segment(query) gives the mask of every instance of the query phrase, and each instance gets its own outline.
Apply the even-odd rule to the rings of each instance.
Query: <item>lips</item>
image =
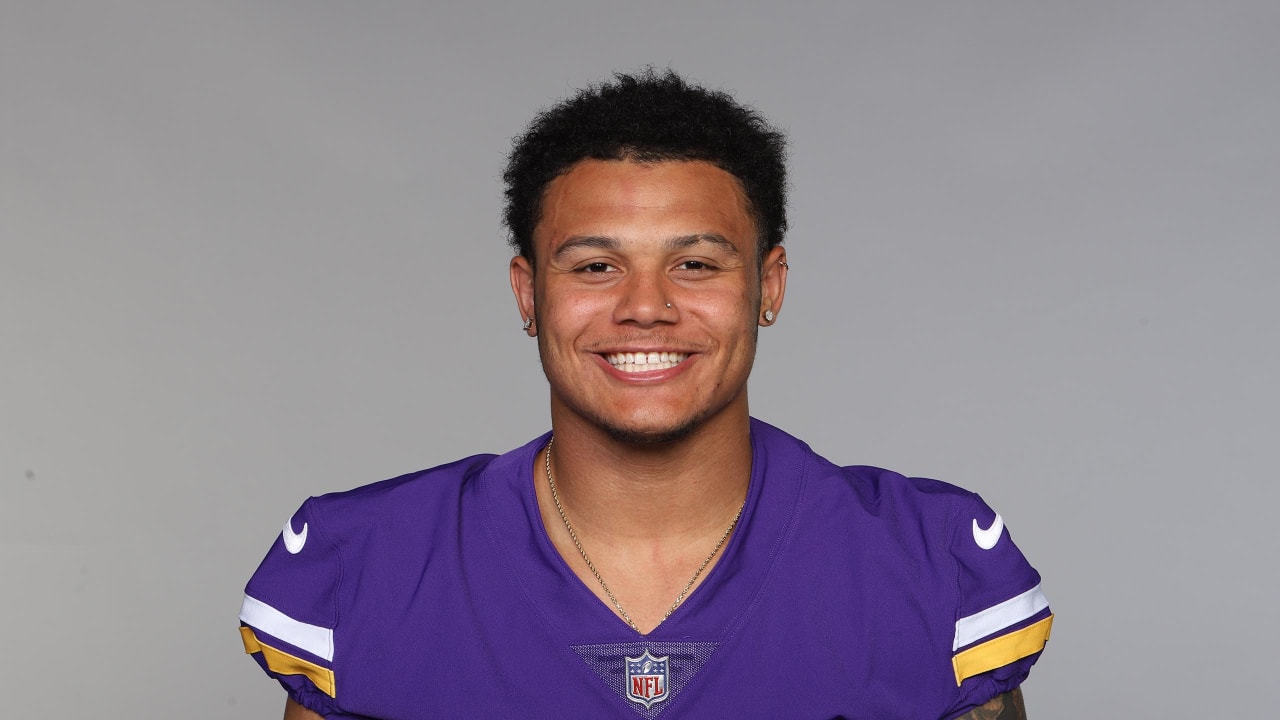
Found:
[[[687,359],[688,353],[664,351],[652,352],[622,352],[608,353],[604,356],[611,366],[620,371],[630,373],[637,373],[658,371],[672,368]]]

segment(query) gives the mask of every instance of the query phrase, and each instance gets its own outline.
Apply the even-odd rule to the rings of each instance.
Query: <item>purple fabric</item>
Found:
[[[307,522],[310,534],[304,550],[292,556],[278,540],[245,591],[295,619],[334,629],[333,668],[338,697],[331,700],[298,675],[279,678],[296,700],[328,717],[409,718],[467,717],[766,718],[950,718],[1020,684],[1037,655],[956,684],[951,663],[956,620],[1035,588],[1040,579],[1005,533],[990,552],[975,547],[970,522],[989,528],[995,515],[976,495],[942,482],[909,478],[871,467],[836,467],[778,429],[753,419],[753,473],[739,528],[702,584],[671,617],[648,636],[639,635],[613,614],[569,569],[546,536],[534,497],[533,461],[546,436],[503,456],[481,456],[307,502],[292,521],[296,532]],[[315,661],[297,647],[259,634],[264,643]],[[1047,615],[1048,610],[991,635],[997,636]]]

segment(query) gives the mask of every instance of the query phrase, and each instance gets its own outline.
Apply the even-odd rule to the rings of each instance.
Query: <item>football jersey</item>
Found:
[[[482,455],[349,491],[308,499],[292,517],[247,586],[239,628],[247,651],[302,705],[328,718],[671,718],[951,718],[1019,685],[1044,647],[1053,620],[1037,574],[1011,540],[1001,517],[973,493],[939,481],[911,478],[873,467],[836,467],[778,428],[752,420],[752,475],[739,525],[701,585],[657,628],[643,636],[619,618],[574,574],[548,538],[535,497],[534,465],[548,435],[502,456]]]

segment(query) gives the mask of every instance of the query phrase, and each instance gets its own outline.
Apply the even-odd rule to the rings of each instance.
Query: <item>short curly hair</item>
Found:
[[[741,185],[758,232],[758,257],[782,242],[786,228],[786,197],[785,136],[757,113],[726,94],[689,83],[670,69],[660,74],[651,68],[636,74],[615,74],[614,80],[581,90],[574,96],[540,112],[521,136],[515,138],[504,174],[506,204],[503,216],[514,251],[534,263],[532,235],[540,219],[543,196],[548,184],[584,159],[649,161],[707,161],[733,175]]]

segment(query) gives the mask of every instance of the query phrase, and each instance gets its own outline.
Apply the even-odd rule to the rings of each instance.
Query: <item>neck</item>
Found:
[[[710,420],[686,436],[670,442],[647,444],[620,442],[596,426],[573,418],[557,418],[553,410],[554,445],[551,464],[561,501],[572,522],[593,537],[620,540],[693,541],[707,534],[718,534],[744,501],[751,471],[752,458],[749,417],[744,411]],[[534,469],[540,498],[546,494],[544,458],[540,455]]]
[[[553,403],[554,443],[550,453],[540,453],[533,464],[535,487],[543,524],[559,554],[589,590],[640,633],[650,633],[704,579],[718,560],[745,500],[752,461],[749,419],[743,399],[740,413],[727,413],[702,424],[689,435],[670,442],[646,444],[622,443],[578,416],[565,413]],[[564,516],[557,510],[547,476],[548,461]],[[576,529],[577,542],[567,529],[569,522]],[[614,595],[603,589],[606,582]],[[589,553],[595,569],[586,560]]]

